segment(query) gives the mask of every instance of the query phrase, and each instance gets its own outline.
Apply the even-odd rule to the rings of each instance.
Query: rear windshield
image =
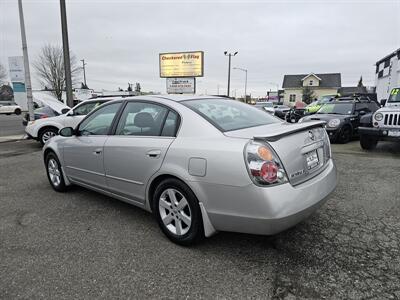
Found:
[[[194,100],[182,101],[181,103],[195,111],[220,130],[223,131],[229,131],[275,123],[281,122],[279,120],[269,114],[250,105],[235,100],[221,99],[200,99],[198,100]]]

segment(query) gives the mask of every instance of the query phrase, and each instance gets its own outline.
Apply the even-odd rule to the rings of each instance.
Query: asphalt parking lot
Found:
[[[10,115],[0,114],[0,137],[6,136],[17,135],[23,135],[24,133],[24,127],[22,124],[23,115],[24,113],[20,114],[22,115]]]
[[[181,247],[167,241],[150,214],[140,209],[85,189],[76,187],[66,194],[54,193],[47,181],[38,143],[30,141],[0,143],[0,299],[133,298],[259,298],[290,299],[314,298],[345,299],[400,299],[400,144],[383,143],[372,153],[361,151],[357,140],[346,145],[332,145],[339,176],[338,186],[330,201],[308,220],[285,232],[272,237],[227,233],[220,233],[192,248]]]

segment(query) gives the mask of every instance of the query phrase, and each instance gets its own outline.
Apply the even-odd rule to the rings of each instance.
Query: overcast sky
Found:
[[[256,96],[264,96],[269,88],[276,89],[276,83],[281,87],[284,74],[323,73],[341,72],[343,86],[356,85],[361,74],[366,85],[374,85],[375,62],[400,47],[400,0],[352,1],[159,1],[89,1],[67,0],[67,13],[69,32],[70,49],[78,59],[84,58],[87,63],[87,80],[89,88],[115,90],[119,87],[126,88],[128,82],[140,82],[144,91],[156,91],[165,92],[165,79],[159,78],[158,54],[162,52],[201,50],[205,51],[205,77],[197,79],[199,93],[217,94],[218,85],[221,93],[226,93],[228,60],[223,51],[240,52],[232,60],[232,67],[248,68],[248,92]],[[61,31],[59,1],[33,1],[23,0],[28,47],[31,64],[36,58],[44,43],[61,44]],[[0,0],[0,63],[8,67],[7,57],[22,55],[17,0]],[[244,94],[244,72],[232,70],[231,91],[238,96]],[[34,72],[31,66],[34,88],[39,88]]]

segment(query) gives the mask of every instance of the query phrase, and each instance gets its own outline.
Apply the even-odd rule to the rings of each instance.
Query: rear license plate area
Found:
[[[318,166],[319,166],[320,163],[317,151],[316,149],[305,154],[307,170],[311,170]]]

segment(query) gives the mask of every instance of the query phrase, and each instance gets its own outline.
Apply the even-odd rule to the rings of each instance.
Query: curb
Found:
[[[20,134],[18,135],[2,136],[0,136],[0,143],[6,142],[17,141],[26,139],[26,135],[24,134]]]

